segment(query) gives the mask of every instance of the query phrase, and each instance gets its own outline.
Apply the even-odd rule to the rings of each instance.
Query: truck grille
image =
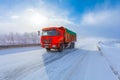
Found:
[[[45,43],[51,43],[52,41],[52,39],[46,39],[42,41]]]

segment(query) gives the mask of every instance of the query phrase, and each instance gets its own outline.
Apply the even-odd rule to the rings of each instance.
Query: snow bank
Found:
[[[89,50],[97,50],[97,47],[96,47],[99,42],[102,41],[107,41],[109,39],[101,38],[95,38],[89,37],[91,38],[86,37],[82,37],[78,39],[76,43],[76,47],[79,48]]]
[[[119,41],[111,41],[107,42],[103,42],[99,44],[100,47],[103,55],[106,59],[111,67],[113,68],[114,72],[114,73],[118,75],[119,78],[120,74],[119,76],[120,72],[120,61],[119,63],[120,59],[120,45]]]

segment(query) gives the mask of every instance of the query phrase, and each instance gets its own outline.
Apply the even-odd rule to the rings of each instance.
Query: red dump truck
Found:
[[[60,52],[63,51],[64,48],[74,48],[75,46],[76,37],[76,33],[64,27],[46,27],[48,28],[43,28],[42,31],[41,39],[40,42],[42,47],[45,48],[46,48],[47,51],[50,51],[52,49],[56,49]]]

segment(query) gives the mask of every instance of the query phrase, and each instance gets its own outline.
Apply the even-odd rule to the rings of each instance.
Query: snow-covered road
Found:
[[[6,55],[4,51],[0,51],[0,80],[118,80],[118,79],[114,74],[111,69],[110,70],[109,64],[104,57],[99,54],[101,53],[97,50],[96,46],[98,45],[95,43],[93,45],[92,41],[89,40],[89,43],[87,40],[86,42],[82,41],[78,42],[77,47],[74,49],[66,49],[62,52],[61,53],[57,52],[47,52],[43,49],[37,47],[32,49],[31,47],[30,50],[25,50],[16,52],[16,49],[12,49],[14,50],[9,54],[8,52]],[[11,51],[11,49],[9,49],[7,52]],[[2,54],[4,53],[5,55]]]

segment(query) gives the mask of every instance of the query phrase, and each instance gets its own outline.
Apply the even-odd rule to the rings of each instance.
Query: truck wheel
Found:
[[[71,43],[70,48],[74,48],[75,47],[75,43],[73,43],[75,42]]]
[[[60,44],[60,48],[57,50],[60,52],[64,51],[63,50],[63,44]]]
[[[72,48],[75,48],[75,43],[73,41],[72,46]]]
[[[48,48],[46,48],[46,51],[49,52],[51,50]]]

